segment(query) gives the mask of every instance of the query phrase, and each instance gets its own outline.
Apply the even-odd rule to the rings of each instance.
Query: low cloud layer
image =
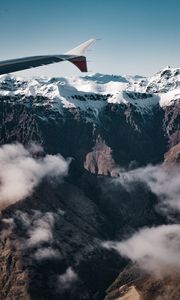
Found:
[[[114,249],[119,252],[121,256],[127,257],[134,262],[138,263],[141,268],[147,270],[145,271],[160,273],[164,274],[173,269],[180,270],[180,263],[179,259],[180,247],[180,224],[174,224],[170,225],[164,225],[156,227],[142,229],[127,239],[119,242],[109,241],[102,244],[108,249]],[[172,213],[176,213],[176,218],[173,219],[175,223],[178,222],[180,207],[180,175],[177,170],[170,170],[168,171],[159,166],[154,167],[152,166],[146,166],[148,167],[138,169],[123,173],[119,178],[114,180],[112,184],[120,184],[130,192],[134,187],[135,182],[140,181],[145,183],[150,189],[154,193],[158,196],[159,202],[158,208],[162,213],[167,215],[167,219]]]
[[[23,145],[19,144],[7,144],[0,147],[0,166],[1,164],[0,173],[0,207],[5,207],[18,201],[23,199],[32,194],[34,189],[44,177],[61,177],[66,176],[68,172],[69,162],[64,159],[61,155],[47,155],[43,157],[39,158],[35,156],[36,152],[40,152],[42,150],[39,146],[35,145],[31,145],[29,149],[26,149]]]

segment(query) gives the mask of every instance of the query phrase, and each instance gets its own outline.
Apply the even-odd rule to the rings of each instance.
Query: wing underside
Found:
[[[36,67],[64,61],[68,61],[72,63],[76,66],[83,72],[87,72],[87,68],[86,57],[84,56],[64,55],[51,55],[53,56],[47,55],[43,55],[45,56],[39,56],[29,57],[17,59],[9,60],[1,62],[0,63],[0,74],[4,74],[23,70]]]
[[[23,70],[37,67],[54,63],[56,63],[64,61],[68,61],[72,63],[78,68],[79,68],[81,72],[87,72],[87,64],[86,57],[84,56],[86,51],[95,41],[95,39],[90,39],[84,43],[75,48],[74,48],[65,54],[61,55],[47,55],[35,56],[27,57],[16,59],[8,60],[4,61],[0,61],[0,75]]]

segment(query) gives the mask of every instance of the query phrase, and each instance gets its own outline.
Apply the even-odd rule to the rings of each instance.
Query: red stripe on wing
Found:
[[[86,58],[84,57],[79,57],[81,58],[72,59],[71,62],[80,69],[81,72],[85,72],[89,71],[87,69],[87,65]]]

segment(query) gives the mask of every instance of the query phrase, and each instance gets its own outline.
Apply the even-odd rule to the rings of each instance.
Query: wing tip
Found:
[[[92,38],[87,41],[72,49],[65,54],[75,55],[79,55],[78,56],[84,55],[85,51],[93,44],[94,44],[96,40],[95,38]]]

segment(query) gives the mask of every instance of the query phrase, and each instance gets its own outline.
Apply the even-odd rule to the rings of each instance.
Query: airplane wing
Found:
[[[87,72],[87,63],[86,58],[84,55],[85,51],[95,42],[95,39],[90,39],[90,40],[71,50],[65,54],[59,55],[44,55],[27,57],[15,59],[8,60],[4,61],[0,61],[0,74],[4,74],[23,70],[40,66],[56,63],[63,61],[68,61],[72,63],[77,67],[79,68],[81,72]]]

